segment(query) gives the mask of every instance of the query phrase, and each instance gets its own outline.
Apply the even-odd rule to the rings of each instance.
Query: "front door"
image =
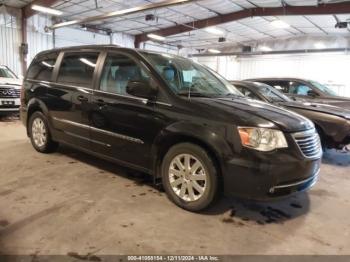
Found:
[[[111,53],[106,56],[103,68],[100,74],[100,82],[98,87],[94,92],[92,100],[93,108],[90,115],[91,123],[91,139],[94,151],[109,156],[122,162],[147,169],[151,169],[152,160],[151,153],[151,145],[160,128],[155,111],[155,104],[146,99],[133,96],[128,94],[126,90],[129,81],[142,81],[151,84],[150,76],[139,63],[130,56],[122,53]]]

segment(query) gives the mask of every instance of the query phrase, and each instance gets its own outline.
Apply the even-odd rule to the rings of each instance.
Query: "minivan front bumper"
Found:
[[[296,154],[294,155],[286,152],[280,153],[276,152],[268,155],[260,154],[263,157],[259,157],[259,153],[255,153],[253,158],[245,158],[232,159],[226,162],[223,167],[224,185],[224,190],[226,195],[230,195],[257,200],[266,200],[286,196],[296,192],[304,191],[310,188],[316,183],[320,169],[321,158],[312,159],[302,158]]]
[[[298,192],[306,190],[313,186],[317,181],[320,168],[314,175],[306,179],[299,181],[283,184],[271,187],[268,194],[277,196],[279,195],[283,195],[298,191]]]

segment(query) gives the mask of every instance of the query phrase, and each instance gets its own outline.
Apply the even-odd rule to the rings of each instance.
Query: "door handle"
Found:
[[[87,102],[88,100],[88,98],[84,96],[80,95],[77,97],[77,99],[78,101],[83,102]]]
[[[106,102],[102,99],[97,99],[96,102],[97,105],[101,106],[105,106],[106,104]]]

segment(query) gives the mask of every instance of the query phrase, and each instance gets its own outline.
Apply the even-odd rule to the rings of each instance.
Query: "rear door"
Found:
[[[48,96],[50,99],[49,107],[52,122],[55,129],[58,130],[59,139],[63,140],[69,144],[88,149],[90,148],[89,117],[89,113],[91,105],[93,82],[95,75],[95,71],[98,59],[100,53],[96,51],[88,51],[84,52],[66,52],[62,54],[59,68],[56,72],[55,77],[56,81],[48,91]]]
[[[45,104],[47,108],[50,108],[50,104],[51,100],[47,95],[49,89],[53,87],[52,82],[54,69],[57,62],[59,56],[59,52],[51,52],[53,53],[44,54],[35,58],[31,64],[26,74],[26,76],[23,82],[23,86],[25,97],[22,97],[23,100],[21,102],[24,106],[28,106],[23,103],[30,102],[32,98],[37,98],[41,100]]]
[[[130,55],[120,51],[105,54],[105,59],[99,73],[100,77],[92,99],[91,124],[91,139],[94,151],[109,156],[122,162],[126,163],[149,170],[152,162],[151,149],[152,144],[161,127],[160,122],[155,112],[156,103],[143,98],[136,97],[128,94],[126,90],[129,81],[142,81],[152,86],[151,75],[147,68],[136,59]]]

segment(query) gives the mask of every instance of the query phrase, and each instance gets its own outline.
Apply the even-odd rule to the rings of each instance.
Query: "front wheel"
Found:
[[[48,126],[46,117],[40,112],[35,112],[30,118],[28,125],[28,130],[30,139],[33,146],[37,151],[43,153],[47,153],[52,152],[56,150],[58,146],[58,143],[53,141],[50,134],[49,126]]]
[[[194,144],[188,143],[182,143],[174,146],[168,151],[163,160],[161,169],[163,185],[168,197],[177,205],[189,211],[199,211],[204,209],[214,202],[217,195],[218,183],[217,170],[213,161],[206,151],[202,148]]]

